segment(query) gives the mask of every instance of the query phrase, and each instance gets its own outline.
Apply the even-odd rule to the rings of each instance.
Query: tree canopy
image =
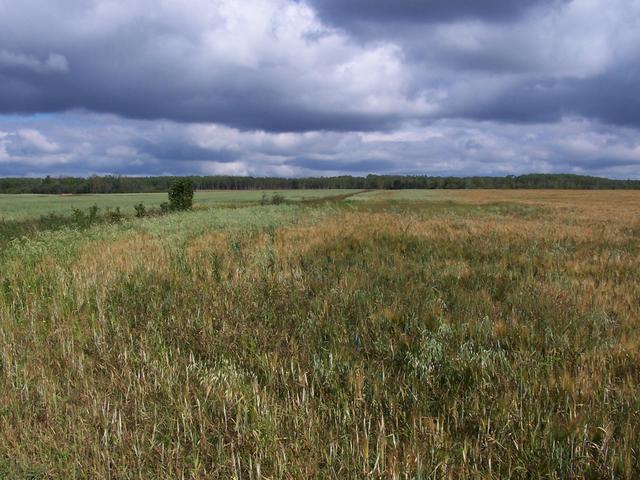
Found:
[[[530,175],[497,177],[485,176],[457,177],[382,175],[369,175],[365,177],[347,176],[301,178],[214,176],[188,176],[184,177],[168,176],[139,177],[101,176],[88,177],[0,178],[0,193],[63,194],[167,192],[176,180],[183,179],[191,181],[195,190],[315,189],[342,188],[375,189],[583,189],[640,189],[640,180],[618,180],[598,177],[567,174],[528,174]]]

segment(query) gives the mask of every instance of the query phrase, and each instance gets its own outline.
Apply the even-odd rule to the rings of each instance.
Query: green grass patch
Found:
[[[62,195],[0,195],[0,218],[7,221],[31,219],[50,214],[63,215],[71,214],[72,208],[87,209],[96,204],[101,210],[120,208],[124,214],[135,214],[134,205],[142,203],[149,208],[159,208],[160,204],[167,201],[167,193],[148,193],[144,194],[109,194],[75,195],[66,196]],[[281,195],[285,200],[292,201],[310,200],[356,193],[360,190],[321,189],[317,190],[264,190],[212,191],[196,192],[194,199],[194,204],[204,206],[215,206],[259,203],[264,194],[269,198],[276,194]]]

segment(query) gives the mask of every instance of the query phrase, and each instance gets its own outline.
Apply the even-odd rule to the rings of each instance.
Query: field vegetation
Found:
[[[159,208],[162,203],[167,201],[167,192],[163,193],[99,194],[66,195],[0,194],[0,222],[7,221],[33,219],[52,214],[57,215],[69,215],[74,208],[86,210],[96,204],[102,211],[119,208],[126,214],[134,214],[134,206],[141,203],[148,208]],[[321,189],[317,190],[254,190],[232,191],[197,191],[193,200],[196,207],[207,207],[236,206],[260,203],[264,194],[269,197],[278,194],[288,201],[314,200],[330,197],[353,194],[361,191],[353,189]]]
[[[234,209],[216,205],[164,216],[135,218],[132,211],[119,221],[34,230],[5,242],[0,258],[0,478],[194,478],[393,478],[524,478],[638,478],[640,474],[640,193],[632,191],[479,191],[367,192],[307,202],[265,202],[240,200]]]

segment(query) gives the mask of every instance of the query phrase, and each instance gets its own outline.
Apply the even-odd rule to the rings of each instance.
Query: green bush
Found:
[[[172,210],[182,211],[191,209],[193,205],[194,188],[192,180],[184,178],[181,178],[172,183],[168,192],[169,202],[169,208]]]
[[[146,214],[146,209],[143,203],[142,202],[133,206],[135,207],[134,208],[136,213],[136,217],[140,218],[145,216]]]
[[[121,212],[119,207],[117,207],[113,210],[109,209],[106,212],[105,216],[106,220],[110,223],[117,223],[123,220],[124,216]]]
[[[274,205],[279,205],[285,202],[285,198],[283,195],[276,193],[272,195],[271,202]]]
[[[94,204],[94,205],[89,208],[88,210],[88,214],[87,219],[90,224],[95,223],[96,219],[97,220],[99,208],[98,206]]]
[[[72,208],[72,214],[73,222],[79,227],[87,227],[95,223],[98,219],[98,213],[99,209],[97,205],[94,205],[88,209],[86,214],[82,209],[78,208]]]
[[[84,225],[86,222],[86,218],[84,213],[81,209],[77,208],[72,208],[72,216],[74,220],[75,223],[80,226]]]
[[[266,205],[270,204],[275,205],[279,205],[285,202],[285,198],[282,194],[276,193],[273,194],[270,199],[268,197],[266,193],[263,193],[260,201],[260,205]]]

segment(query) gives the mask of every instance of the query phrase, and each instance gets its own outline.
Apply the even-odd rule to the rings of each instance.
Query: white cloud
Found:
[[[21,129],[17,131],[17,136],[27,145],[34,148],[37,152],[51,153],[59,150],[59,145],[54,142],[49,141],[43,134],[36,130],[32,129]]]
[[[578,172],[603,175],[640,178],[640,140],[635,129],[605,126],[587,119],[570,117],[550,125],[514,125],[466,120],[440,120],[427,125],[407,125],[393,132],[368,133],[346,132],[269,133],[262,131],[244,131],[214,124],[191,125],[168,122],[123,120],[116,117],[83,113],[69,113],[39,121],[39,130],[25,130],[21,124],[24,120],[3,121],[3,132],[0,136],[1,175],[15,175],[29,166],[30,173],[58,173],[86,175],[109,172],[119,174],[197,174],[305,176],[310,175],[386,173],[426,174],[430,175],[519,174],[530,172]]]

